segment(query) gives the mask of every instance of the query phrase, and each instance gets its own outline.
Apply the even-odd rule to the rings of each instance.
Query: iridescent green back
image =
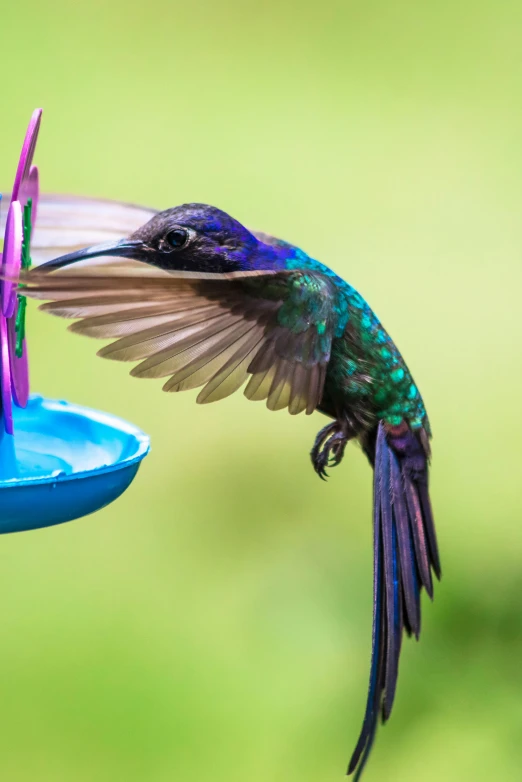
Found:
[[[424,428],[429,436],[431,432],[424,403],[408,368],[397,347],[365,300],[355,289],[322,263],[310,257],[300,249],[284,243],[291,251],[291,255],[285,262],[286,268],[306,268],[320,272],[334,279],[340,296],[334,306],[338,309],[338,320],[336,336],[332,346],[332,354],[327,377],[327,388],[337,395],[341,394],[348,406],[365,410],[369,418],[381,419],[393,426],[399,425],[405,419],[413,429]]]

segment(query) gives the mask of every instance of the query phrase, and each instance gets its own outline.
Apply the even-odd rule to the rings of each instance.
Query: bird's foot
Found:
[[[347,423],[336,421],[324,427],[318,434],[311,451],[311,458],[314,469],[321,479],[325,480],[328,476],[325,468],[336,466],[342,461],[347,442],[353,435]]]

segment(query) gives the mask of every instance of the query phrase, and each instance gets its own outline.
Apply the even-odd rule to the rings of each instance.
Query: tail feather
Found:
[[[432,510],[429,495],[427,481],[419,483],[418,487],[418,491],[422,510],[422,514],[425,521],[426,530],[428,539],[430,560],[434,571],[439,580],[441,576],[441,568]]]
[[[390,461],[391,484],[393,512],[399,540],[399,546],[400,564],[405,613],[405,626],[408,634],[413,634],[418,638],[420,630],[420,587],[417,563],[415,559],[414,544],[410,524],[407,504],[404,500],[404,490],[403,481],[397,459],[392,457]]]
[[[421,582],[430,597],[433,597],[433,586],[430,568],[429,554],[424,526],[424,522],[417,492],[415,487],[412,481],[403,475],[405,498],[407,504],[414,542],[417,563]]]
[[[373,590],[374,600],[373,613],[372,646],[370,676],[366,709],[361,732],[348,769],[348,774],[353,773],[361,760],[355,782],[358,780],[372,746],[377,725],[379,706],[382,690],[384,656],[386,645],[386,628],[384,620],[385,608],[384,582],[383,575],[383,555],[381,525],[380,478],[374,477],[373,513],[374,517],[373,529],[374,547],[374,569]]]
[[[380,520],[384,554],[384,569],[386,613],[386,646],[384,680],[384,697],[382,705],[383,720],[387,719],[392,708],[396,687],[403,624],[402,617],[402,596],[400,586],[399,558],[397,544],[397,529],[393,512],[392,499],[390,488],[390,465],[387,453],[383,453],[382,443],[377,440],[377,448],[381,450],[378,461],[381,465],[380,486],[380,493],[381,516]]]
[[[359,780],[371,751],[380,714],[384,724],[391,714],[395,694],[403,629],[418,637],[420,630],[420,593],[423,586],[431,597],[433,591],[431,570],[440,578],[440,565],[432,513],[428,494],[427,457],[420,439],[411,431],[387,429],[383,421],[378,425],[373,462],[374,466],[374,600],[371,668],[366,710],[360,735],[348,768],[348,774],[356,772],[354,782]]]

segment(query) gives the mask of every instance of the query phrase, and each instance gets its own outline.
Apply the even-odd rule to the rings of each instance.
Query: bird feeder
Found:
[[[25,328],[25,299],[16,284],[19,271],[31,265],[31,233],[37,220],[39,187],[38,170],[33,161],[42,112],[37,108],[31,117],[20,156],[5,223],[3,249],[0,258],[0,533],[28,530],[66,522],[89,514],[109,504],[128,488],[149,448],[149,437],[132,425],[114,416],[63,401],[56,401],[29,394],[28,358]]]

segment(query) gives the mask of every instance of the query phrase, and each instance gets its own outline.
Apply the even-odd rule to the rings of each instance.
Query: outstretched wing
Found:
[[[38,264],[56,257],[93,244],[119,239],[123,236],[128,236],[153,217],[159,210],[109,200],[93,199],[68,195],[40,194],[38,202],[38,218],[31,242],[31,252],[33,263]],[[10,198],[10,194],[3,194],[0,215],[0,236],[3,232]]]
[[[130,372],[134,376],[151,378],[168,377],[163,390],[176,392],[203,386],[197,399],[199,403],[216,401],[230,395],[248,380],[244,395],[253,400],[267,400],[268,408],[274,410],[288,408],[290,413],[312,413],[321,400],[336,322],[336,288],[327,277],[318,273],[298,271],[257,271],[228,274],[203,274],[160,272],[142,264],[122,274],[122,268],[100,267],[55,271],[34,268],[21,278],[24,295],[49,301],[40,309],[65,318],[81,318],[69,328],[87,336],[117,340],[99,351],[100,356],[121,361],[140,361]]]

